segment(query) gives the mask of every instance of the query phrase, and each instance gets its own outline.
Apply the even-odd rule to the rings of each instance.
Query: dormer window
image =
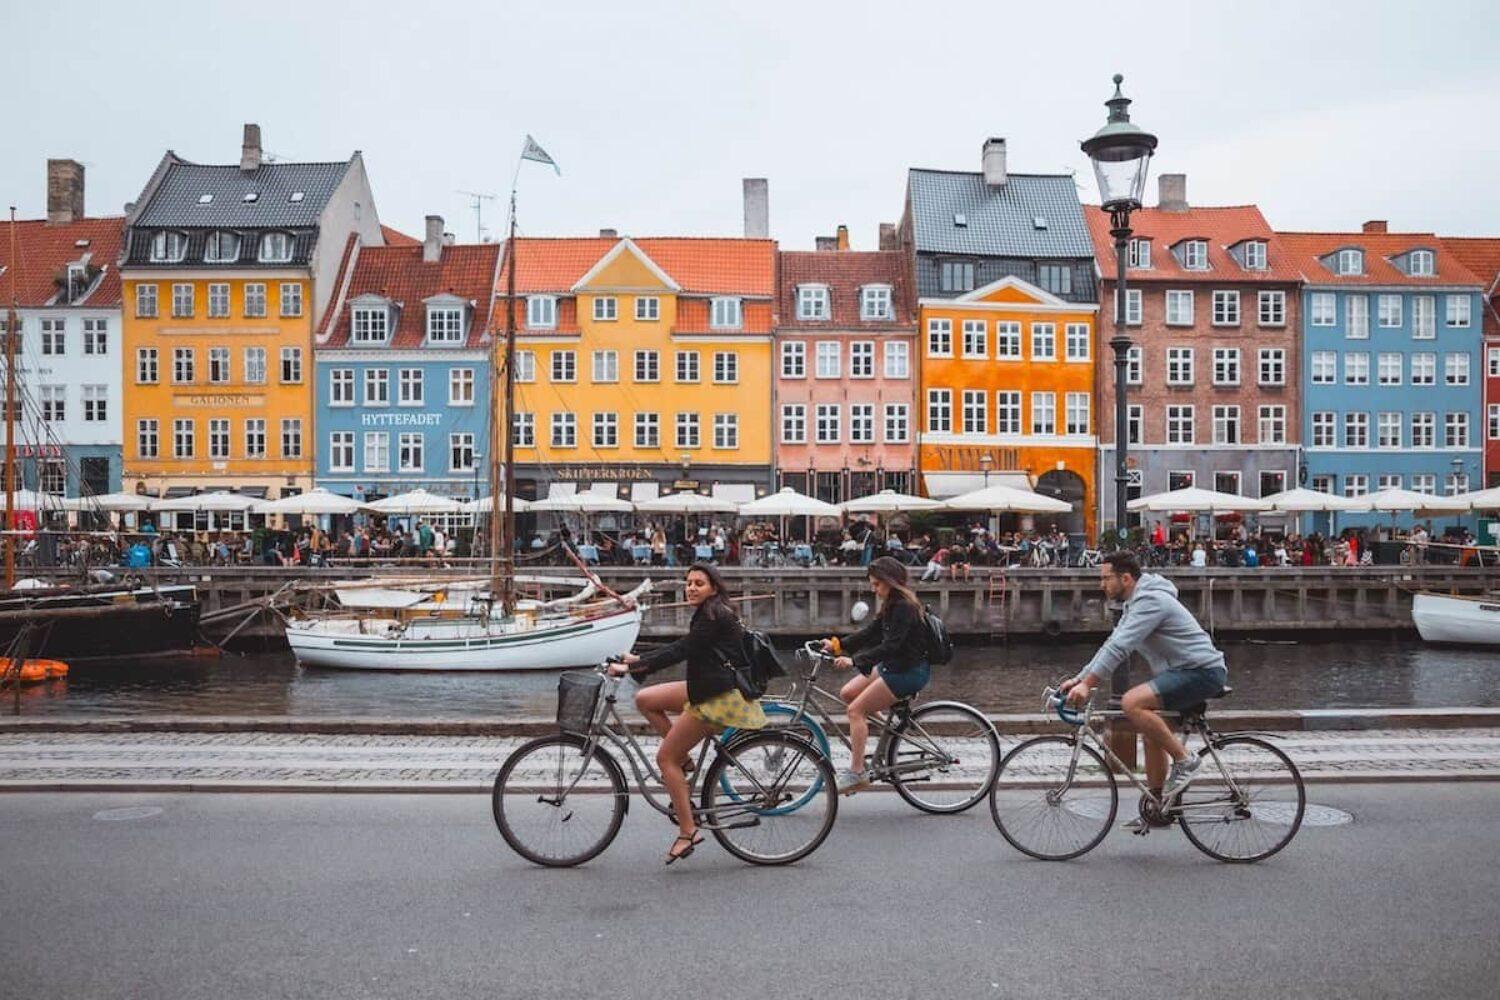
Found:
[[[1252,240],[1244,243],[1243,250],[1244,266],[1251,270],[1264,270],[1268,267],[1267,258],[1267,246],[1265,242],[1257,240]]]
[[[203,258],[205,262],[216,263],[233,262],[239,258],[240,239],[237,234],[226,231],[216,231],[209,234],[206,241]]]
[[[797,288],[797,319],[802,320],[827,320],[830,316],[829,289],[822,285],[804,285]]]
[[[150,250],[150,258],[152,262],[161,263],[174,263],[182,261],[185,256],[187,245],[187,237],[184,233],[169,231],[159,231],[153,235]]]
[[[861,288],[861,304],[860,315],[862,320],[868,321],[889,320],[893,318],[892,299],[892,288],[887,285],[868,285]]]
[[[429,304],[427,308],[427,340],[433,344],[456,344],[463,342],[463,307],[454,305],[435,305]]]
[[[725,329],[739,329],[743,324],[741,299],[734,297],[716,297],[711,300],[711,315],[710,320],[712,328]]]
[[[81,262],[73,262],[66,265],[65,284],[63,291],[63,297],[65,304],[74,304],[81,300],[90,285],[88,264]]]
[[[1137,238],[1130,241],[1128,254],[1128,267],[1136,269],[1151,269],[1151,239]]]
[[[389,338],[389,308],[384,305],[355,306],[351,311],[351,342],[361,344],[385,344]]]
[[[531,329],[547,329],[554,328],[557,323],[557,300],[555,296],[547,295],[534,295],[526,297],[527,309],[526,326]]]
[[[1356,249],[1343,249],[1338,252],[1336,260],[1338,275],[1359,275],[1363,273],[1363,251]]]
[[[1183,260],[1185,268],[1191,270],[1209,270],[1207,240],[1189,240],[1183,244]]]
[[[1408,272],[1411,276],[1424,277],[1433,276],[1435,272],[1433,251],[1428,250],[1412,250],[1408,258]]]
[[[261,262],[289,262],[292,258],[294,241],[291,233],[279,232],[265,233],[261,238],[258,257]]]

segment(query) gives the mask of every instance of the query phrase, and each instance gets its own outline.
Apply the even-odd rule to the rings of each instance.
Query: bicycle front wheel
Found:
[[[838,800],[833,771],[826,757],[811,744],[785,731],[765,730],[747,733],[727,745],[716,746],[717,755],[706,773],[701,798],[702,813],[719,845],[744,861],[764,865],[778,865],[796,862],[816,850],[832,829],[837,813]],[[790,811],[785,808],[792,803],[802,803]]]
[[[999,738],[987,717],[970,706],[956,702],[933,702],[918,707],[898,723],[889,740],[884,765],[889,769],[888,778],[902,798],[922,811],[939,814],[957,814],[970,808],[983,798],[995,779],[1000,757]]]
[[[495,780],[492,802],[495,823],[508,846],[533,863],[550,867],[576,866],[593,858],[607,848],[620,829],[628,803],[626,782],[617,762],[597,745],[586,755],[587,741],[576,734],[559,734],[540,737],[521,746],[507,758]]]
[[[1070,860],[1096,847],[1108,833],[1118,808],[1118,791],[1114,777],[1096,750],[1072,737],[1045,736],[1028,740],[1010,751],[1003,759],[990,794],[991,814],[1000,833],[1015,849],[1040,860]]]
[[[1284,751],[1262,739],[1246,736],[1218,737],[1199,754],[1203,758],[1199,774],[1180,796],[1173,811],[1190,841],[1200,850],[1219,861],[1246,864],[1268,858],[1284,848],[1298,832],[1305,810],[1305,789],[1299,771]]]

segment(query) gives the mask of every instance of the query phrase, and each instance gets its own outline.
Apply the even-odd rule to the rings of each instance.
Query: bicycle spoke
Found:
[[[992,816],[1005,839],[1022,852],[1045,860],[1062,860],[1080,855],[1096,846],[1107,833],[1117,808],[1117,793],[1110,772],[1095,752],[1087,746],[1078,747],[1077,767],[1073,766],[1075,743],[1066,737],[1040,737],[1017,746],[1003,761],[990,794]]]
[[[623,789],[595,751],[585,754],[582,741],[566,735],[539,739],[522,747],[508,759],[497,778],[492,800],[496,823],[509,845],[527,859],[543,865],[568,865],[581,863],[598,854],[614,838],[624,814]]]
[[[891,737],[884,763],[890,770],[889,779],[907,801],[926,812],[958,813],[981,801],[993,781],[999,758],[998,739],[987,719],[976,710],[963,704],[938,702],[918,707]]]
[[[796,860],[816,848],[831,828],[838,803],[827,763],[816,750],[772,731],[750,736],[716,760],[707,777],[702,800],[705,817],[714,825],[713,834],[731,852],[754,863],[777,864]],[[787,803],[800,801],[799,808],[786,809]],[[805,793],[814,787],[821,790],[809,798]]]
[[[1305,807],[1305,793],[1299,774],[1285,754],[1267,742],[1253,737],[1228,737],[1219,742],[1200,767],[1201,774],[1180,798],[1180,822],[1188,839],[1210,856],[1227,861],[1257,861],[1276,853],[1290,841],[1299,828]]]

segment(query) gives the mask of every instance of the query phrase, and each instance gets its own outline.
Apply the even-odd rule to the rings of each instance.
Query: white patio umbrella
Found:
[[[1128,502],[1127,507],[1128,511],[1208,513],[1249,512],[1263,512],[1273,509],[1266,500],[1192,487],[1141,497]]]
[[[790,487],[784,487],[779,491],[740,505],[738,510],[741,517],[807,516],[816,517],[840,517],[842,513],[840,507],[802,494]]]
[[[64,501],[63,497],[57,494],[41,493],[25,488],[13,490],[12,497],[12,506],[15,511],[29,511],[66,509],[61,506]],[[0,491],[0,511],[3,511],[5,500],[4,494]]]
[[[465,509],[471,513],[488,514],[497,511],[503,511],[504,501],[503,495],[498,504],[494,502],[494,497],[486,496],[465,503]],[[511,503],[513,512],[521,513],[530,509],[535,504],[520,497],[513,497]]]
[[[154,498],[129,492],[118,492],[96,495],[75,497],[64,500],[62,505],[63,509],[71,511],[134,512],[146,511],[151,508]]]
[[[1072,511],[1072,504],[1028,490],[997,484],[953,497],[941,503],[941,509],[959,511],[977,511],[995,513],[1068,513]]]
[[[253,497],[225,491],[209,492],[161,500],[153,502],[150,509],[157,512],[246,512],[262,502]]]
[[[1458,494],[1445,499],[1453,501],[1461,501],[1466,505],[1465,509],[1471,511],[1500,511],[1500,487],[1493,487],[1488,489],[1474,491]]]
[[[395,495],[374,502],[362,504],[364,509],[372,512],[389,515],[404,515],[450,513],[463,512],[464,506],[458,500],[429,492],[421,488]]]
[[[1421,511],[1430,511],[1444,513],[1462,513],[1471,509],[1466,502],[1455,496],[1442,496],[1417,492],[1399,488],[1386,488],[1359,498],[1364,504],[1366,510],[1394,513]]]
[[[886,514],[936,509],[943,506],[942,501],[900,493],[890,489],[884,489],[875,494],[857,498],[846,502],[841,506],[846,513],[863,513]]]
[[[706,514],[719,513],[737,513],[741,505],[734,501],[705,495],[689,491],[684,491],[639,502],[634,505],[637,512],[650,513]]]
[[[352,514],[362,509],[363,504],[351,498],[340,495],[319,487],[297,495],[283,497],[277,500],[261,502],[252,509],[254,513],[266,515],[297,515]]]
[[[1351,498],[1304,488],[1295,488],[1266,496],[1261,499],[1272,505],[1273,511],[1289,513],[1351,511],[1366,511],[1370,509],[1364,498]]]
[[[534,512],[579,513],[592,513],[605,512],[628,513],[635,508],[630,502],[603,494],[586,491],[580,491],[569,495],[549,497],[529,504],[528,509]]]

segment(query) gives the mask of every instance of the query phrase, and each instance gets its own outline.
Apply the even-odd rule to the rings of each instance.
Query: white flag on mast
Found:
[[[552,166],[560,177],[560,169],[551,156],[535,141],[531,135],[527,134],[524,148],[520,158],[524,160],[530,160]]]

